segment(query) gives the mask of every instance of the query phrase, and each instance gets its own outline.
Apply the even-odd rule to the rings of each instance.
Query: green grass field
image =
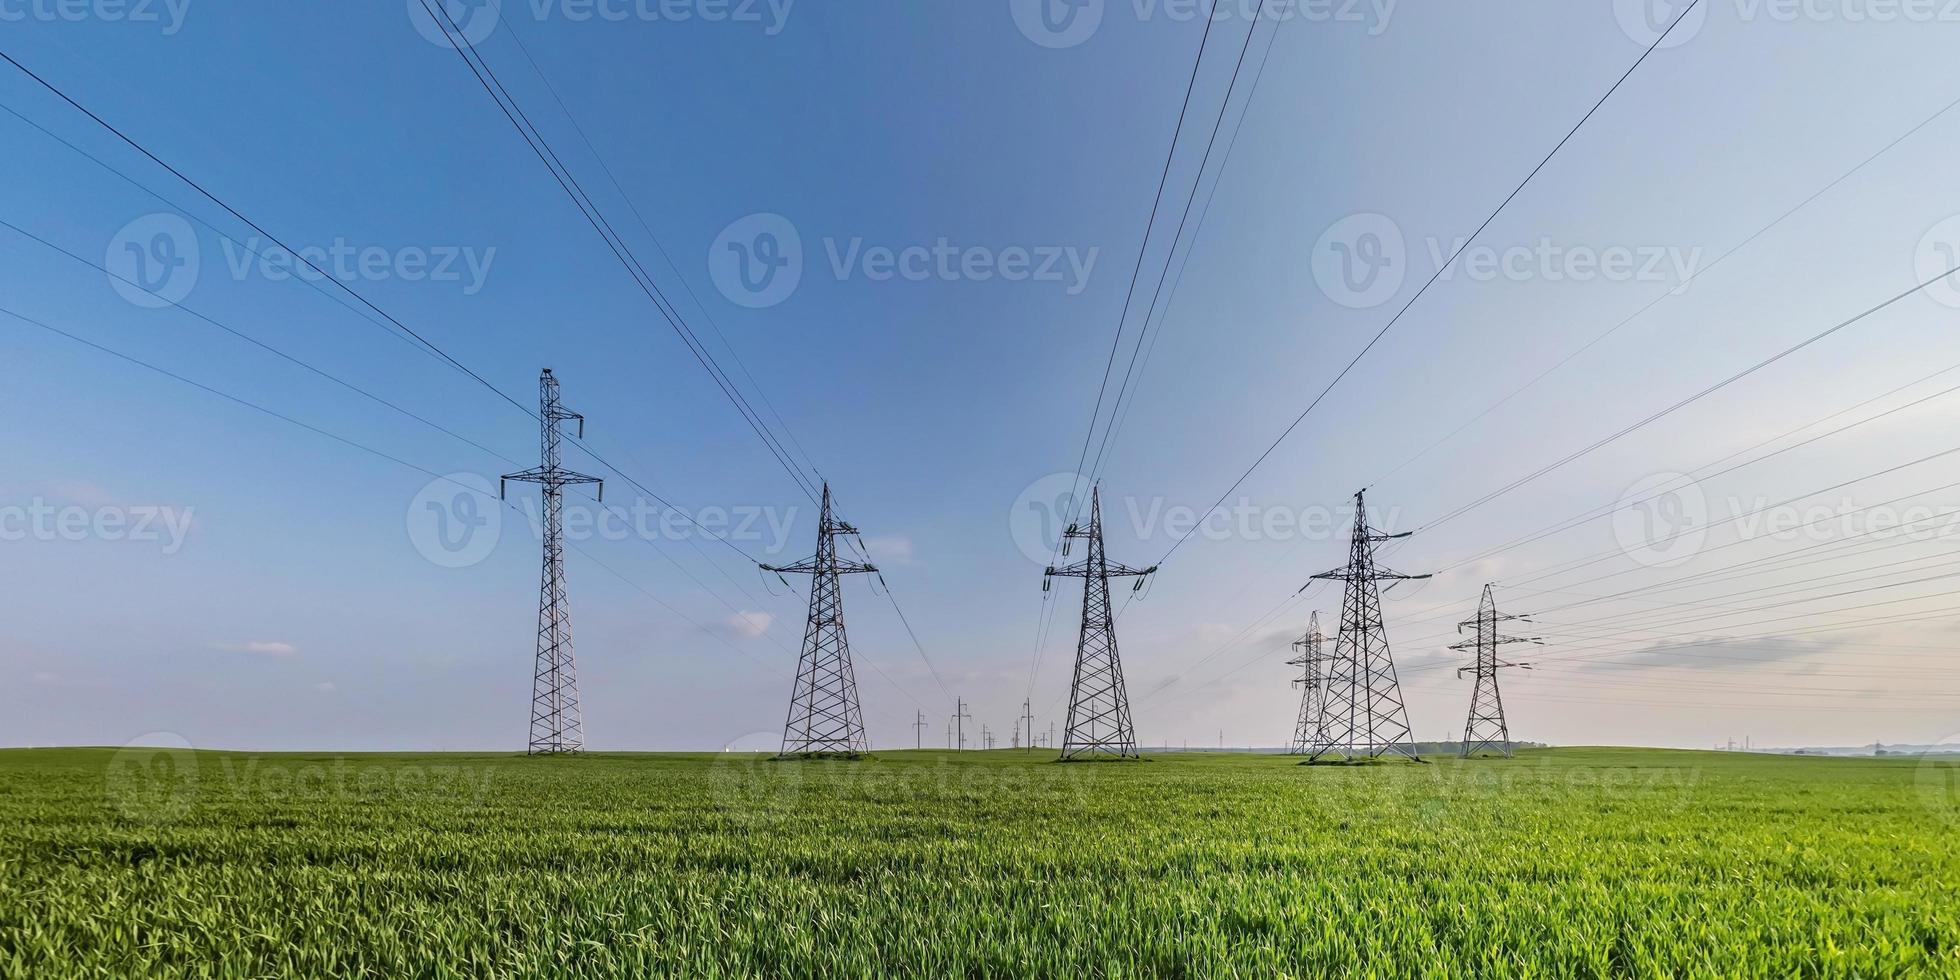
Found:
[[[1817,759],[1635,750],[1552,750],[1502,760],[1309,769],[1277,756],[1166,755],[1144,764],[1054,765],[1024,753],[888,753],[868,762],[774,763],[747,756],[353,756],[43,750],[0,753],[0,974],[7,976],[1011,976],[1960,976],[1960,789],[1952,762]]]

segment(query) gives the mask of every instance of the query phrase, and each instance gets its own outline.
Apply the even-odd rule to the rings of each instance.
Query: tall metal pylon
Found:
[[[1081,625],[1061,760],[1140,759],[1114,629],[1109,590],[1110,578],[1135,578],[1138,590],[1157,567],[1139,570],[1107,562],[1100,511],[1100,487],[1094,489],[1089,526],[1072,525],[1064,534],[1063,554],[1067,555],[1072,540],[1087,540],[1088,553],[1082,562],[1062,568],[1048,567],[1043,590],[1051,588],[1053,576],[1081,578],[1085,581]]]
[[[1035,747],[1036,739],[1033,723],[1031,700],[1024,700],[1023,712],[1021,718],[1022,728],[1027,740],[1025,747],[1031,750]]]
[[[1307,755],[1310,751],[1323,713],[1326,688],[1326,669],[1328,662],[1317,610],[1311,616],[1308,629],[1301,639],[1292,644],[1293,649],[1299,651],[1299,656],[1287,663],[1301,668],[1301,676],[1292,682],[1302,689],[1302,700],[1288,755]]]
[[[1312,762],[1338,752],[1346,762],[1361,757],[1373,759],[1392,752],[1419,762],[1406,705],[1403,699],[1383,620],[1380,583],[1425,579],[1429,575],[1405,575],[1381,568],[1376,564],[1375,549],[1380,542],[1410,537],[1410,533],[1386,534],[1368,525],[1364,490],[1355,494],[1355,517],[1348,565],[1312,578],[1345,583],[1341,624],[1327,676],[1322,711],[1308,754]]]
[[[875,573],[879,570],[872,564],[839,559],[836,538],[858,534],[858,529],[833,517],[832,497],[827,482],[823,488],[817,552],[812,558],[790,566],[761,565],[766,572],[812,575],[807,625],[779,757],[837,756],[856,757],[869,750],[842,610],[841,577],[847,574]]]
[[[528,753],[534,755],[579,752],[583,747],[584,734],[578,690],[564,562],[562,500],[564,487],[597,483],[603,501],[603,480],[564,469],[561,464],[562,425],[576,421],[582,438],[584,418],[562,407],[558,382],[550,369],[544,369],[540,381],[541,466],[501,477],[500,498],[511,481],[537,483],[542,489],[542,572]]]
[[[1450,650],[1475,652],[1475,667],[1458,669],[1459,679],[1467,671],[1475,671],[1476,681],[1459,757],[1468,758],[1481,749],[1496,749],[1506,758],[1512,757],[1513,752],[1498,682],[1498,670],[1505,668],[1532,669],[1532,665],[1499,661],[1498,646],[1519,643],[1542,644],[1542,638],[1502,636],[1497,632],[1499,622],[1527,619],[1519,615],[1500,615],[1497,610],[1492,585],[1485,585],[1476,619],[1459,623],[1459,633],[1468,628],[1475,628],[1475,638],[1452,645]]]

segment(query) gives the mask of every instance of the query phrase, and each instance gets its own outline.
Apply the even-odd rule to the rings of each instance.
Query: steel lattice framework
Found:
[[[838,537],[858,534],[857,528],[834,518],[831,492],[826,482],[823,488],[817,553],[811,559],[789,566],[762,565],[764,570],[781,574],[806,574],[812,577],[808,619],[779,758],[820,756],[859,757],[869,749],[842,610],[841,577],[847,574],[876,573],[879,569],[868,563],[840,560],[837,551]]]
[[[1493,585],[1485,585],[1476,619],[1459,624],[1459,633],[1468,628],[1475,628],[1475,638],[1452,645],[1450,650],[1475,652],[1475,667],[1458,669],[1459,678],[1467,671],[1475,671],[1476,681],[1460,753],[1466,759],[1482,749],[1494,749],[1509,759],[1513,752],[1498,682],[1498,670],[1505,668],[1531,669],[1532,665],[1499,661],[1498,646],[1519,643],[1542,644],[1541,638],[1503,636],[1498,633],[1499,622],[1527,619],[1518,615],[1500,615],[1496,608]]]
[[[1329,661],[1320,719],[1308,751],[1309,761],[1319,761],[1336,752],[1346,761],[1396,753],[1418,762],[1407,709],[1401,691],[1383,620],[1380,583],[1422,579],[1430,577],[1401,574],[1377,566],[1375,548],[1381,542],[1410,537],[1408,533],[1387,535],[1368,526],[1364,491],[1355,494],[1355,516],[1349,561],[1346,567],[1314,576],[1315,580],[1339,581],[1345,584],[1341,622],[1333,657]]]
[[[1100,511],[1100,487],[1093,491],[1089,526],[1072,525],[1064,534],[1064,555],[1072,540],[1086,540],[1088,551],[1083,561],[1063,568],[1047,568],[1044,591],[1052,585],[1052,577],[1082,578],[1085,582],[1081,626],[1061,760],[1140,759],[1113,623],[1109,587],[1111,578],[1135,578],[1137,589],[1157,568],[1139,570],[1107,562]]]
[[[500,497],[510,481],[535,483],[541,486],[543,502],[542,524],[543,554],[529,746],[530,755],[581,752],[584,735],[577,684],[564,561],[563,532],[563,488],[597,483],[603,500],[603,480],[564,469],[561,464],[562,425],[576,421],[582,438],[584,417],[562,408],[558,383],[550,369],[543,370],[540,380],[541,466],[502,477]]]
[[[1287,664],[1301,668],[1301,676],[1293,681],[1294,686],[1302,688],[1302,701],[1289,751],[1290,755],[1305,755],[1309,753],[1324,710],[1327,657],[1325,653],[1325,638],[1319,623],[1319,615],[1317,611],[1311,615],[1308,631],[1291,646],[1301,654]]]

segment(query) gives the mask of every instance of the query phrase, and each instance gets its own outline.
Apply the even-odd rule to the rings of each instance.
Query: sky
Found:
[[[884,573],[845,583],[847,620],[873,746],[943,745],[955,697],[1006,744],[1026,699],[1040,731],[1062,724],[1081,585],[1041,574],[1083,472],[1100,479],[1111,558],[1161,570],[1117,624],[1139,739],[1148,745],[1282,746],[1300,705],[1287,661],[1313,610],[1336,622],[1341,597],[1310,577],[1344,563],[1358,487],[1377,527],[1414,536],[1382,546],[1383,564],[1436,577],[1389,589],[1383,605],[1416,735],[1460,734],[1471,688],[1450,645],[1488,582],[1524,637],[1502,679],[1514,738],[1558,744],[1835,745],[1960,739],[1951,549],[1960,536],[1960,392],[1960,286],[1917,287],[1960,262],[1960,24],[1938,6],[1855,0],[1706,0],[1643,62],[1669,2],[1356,3],[1222,6],[1211,24],[1178,0],[945,3],[508,0],[487,14],[453,2],[470,42],[802,474],[822,473]],[[0,68],[0,354],[12,368],[0,396],[0,745],[117,744],[164,739],[235,749],[522,749],[529,705],[539,564],[536,487],[512,484],[508,508],[463,491],[537,464],[536,379],[549,366],[586,427],[565,464],[607,478],[605,504],[573,494],[567,562],[588,747],[609,750],[772,748],[782,729],[805,600],[751,562],[794,563],[815,549],[817,508],[414,1],[372,5],[0,0],[0,49],[238,211],[231,214],[9,65]],[[323,266],[455,364],[295,264],[238,215]],[[1222,494],[1224,517],[1184,537]]]

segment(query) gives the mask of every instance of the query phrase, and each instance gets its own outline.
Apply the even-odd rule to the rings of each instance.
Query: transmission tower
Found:
[[[952,721],[957,737],[956,751],[964,751],[966,747],[966,740],[964,734],[964,722],[973,719],[962,699],[956,699],[956,710],[953,716]]]
[[[924,717],[923,711],[919,710],[917,714],[917,719],[915,723],[915,749],[922,749],[923,745],[923,731],[927,727],[927,723]]]
[[[1031,706],[1031,700],[1024,700],[1023,713],[1021,719],[1021,730],[1026,734],[1027,742],[1025,747],[1031,750],[1035,747],[1036,737],[1034,730]]]
[[[1287,664],[1301,668],[1301,677],[1293,681],[1294,686],[1302,688],[1302,699],[1295,730],[1289,749],[1290,755],[1304,755],[1310,752],[1317,729],[1323,714],[1326,687],[1325,676],[1328,659],[1325,653],[1325,639],[1320,627],[1317,610],[1311,616],[1308,630],[1301,639],[1291,645],[1301,654]]]
[[[1349,561],[1346,567],[1314,576],[1316,580],[1342,581],[1345,585],[1340,629],[1326,679],[1321,716],[1308,752],[1309,761],[1319,761],[1337,752],[1348,762],[1360,757],[1373,758],[1392,752],[1421,762],[1414,748],[1412,731],[1383,621],[1380,583],[1429,578],[1397,573],[1377,566],[1374,549],[1381,542],[1410,537],[1408,533],[1387,535],[1368,526],[1364,491],[1355,494],[1355,516]]]
[[[1062,754],[1063,761],[1109,758],[1140,759],[1114,629],[1109,590],[1110,578],[1136,578],[1135,591],[1157,567],[1139,570],[1107,562],[1100,513],[1100,487],[1094,489],[1089,527],[1073,525],[1064,533],[1064,556],[1075,539],[1087,540],[1088,553],[1083,561],[1065,568],[1048,567],[1043,591],[1051,587],[1053,576],[1081,578],[1085,581],[1081,627]]]
[[[817,553],[812,558],[791,566],[761,566],[768,572],[812,575],[808,621],[779,757],[839,756],[856,758],[868,749],[842,607],[841,576],[879,571],[872,564],[839,559],[836,538],[859,533],[855,527],[834,518],[831,492],[826,482],[823,489]]]
[[[563,489],[568,486],[597,484],[603,500],[603,480],[566,470],[561,465],[561,440],[563,423],[576,421],[582,438],[584,418],[562,407],[558,382],[550,369],[543,370],[540,380],[541,466],[502,477],[499,497],[504,496],[509,481],[540,484],[542,492],[542,567],[529,746],[529,755],[581,752],[584,736],[577,685],[563,547]]]
[[[1495,748],[1506,758],[1512,757],[1513,752],[1498,683],[1498,670],[1505,668],[1532,669],[1532,665],[1499,661],[1498,646],[1519,643],[1542,644],[1542,638],[1502,636],[1497,631],[1499,622],[1527,619],[1518,615],[1500,615],[1497,611],[1492,585],[1485,585],[1476,619],[1459,624],[1459,633],[1474,626],[1476,638],[1451,645],[1450,650],[1475,652],[1475,667],[1458,669],[1459,679],[1467,671],[1474,671],[1476,681],[1459,757],[1468,758],[1480,749]]]

